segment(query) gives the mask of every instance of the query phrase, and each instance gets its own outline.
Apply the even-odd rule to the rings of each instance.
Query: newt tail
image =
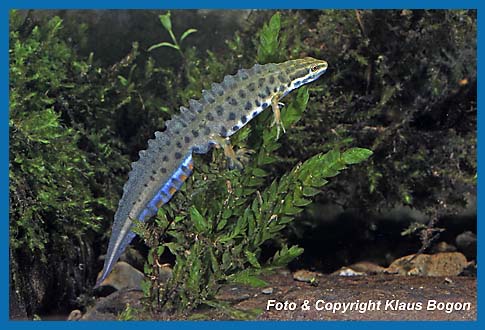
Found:
[[[134,219],[143,222],[155,215],[160,207],[168,202],[191,174],[193,170],[192,153],[207,153],[212,146],[219,145],[224,147],[225,154],[237,165],[237,159],[227,139],[243,127],[265,109],[272,105],[274,116],[273,124],[277,125],[279,134],[280,128],[285,132],[280,116],[279,101],[291,91],[317,79],[326,71],[328,64],[324,61],[308,57],[302,59],[292,60],[277,64],[255,65],[249,69],[241,69],[234,75],[225,76],[221,83],[213,83],[211,90],[203,90],[201,100],[189,100],[189,107],[180,107],[180,113],[167,122],[165,132],[155,132],[155,139],[149,140],[147,150],[140,151],[138,161],[134,162],[128,180],[123,188],[123,194],[115,214],[113,228],[103,269],[94,287],[99,287],[109,274],[121,255],[136,235],[132,230]]]

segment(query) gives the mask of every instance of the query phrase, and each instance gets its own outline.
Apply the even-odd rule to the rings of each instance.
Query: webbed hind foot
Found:
[[[254,150],[245,148],[239,148],[235,153],[235,158],[229,158],[228,156],[229,164],[229,168],[232,169],[236,169],[241,170],[245,167],[244,166],[243,164],[249,162],[250,158],[250,155],[254,154],[255,152]]]
[[[229,138],[225,138],[218,136],[213,135],[209,138],[215,142],[217,146],[221,146],[223,148],[224,154],[227,157],[229,169],[235,169],[235,168],[240,170],[244,168],[243,163],[249,162],[249,156],[255,153],[255,151],[250,149],[241,148],[236,151],[235,152],[230,142]]]

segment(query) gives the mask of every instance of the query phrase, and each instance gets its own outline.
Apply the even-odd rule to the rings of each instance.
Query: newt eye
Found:
[[[319,68],[319,66],[317,65],[315,65],[310,68],[310,69],[312,72],[316,72]]]

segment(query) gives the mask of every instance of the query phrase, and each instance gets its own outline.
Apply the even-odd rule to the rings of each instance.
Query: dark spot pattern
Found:
[[[193,130],[191,131],[193,136],[196,137],[200,136],[199,135],[199,132],[197,130]]]
[[[268,106],[268,102],[267,104],[266,102],[262,104],[262,108],[266,108]]]
[[[217,105],[219,106],[216,106],[216,112],[218,116],[219,116],[223,115],[224,111],[224,109],[221,105]]]
[[[165,168],[161,168],[161,172],[165,174],[167,171],[167,169]]]
[[[245,91],[241,89],[241,90],[238,91],[238,93],[239,97],[244,98],[246,97],[246,93]]]
[[[205,93],[204,95],[204,99],[209,103],[214,103],[215,101],[215,100],[212,95],[208,94],[210,93]]]
[[[176,145],[178,148],[182,148],[182,145],[180,141],[178,141],[177,143],[176,141]]]
[[[255,100],[255,105],[259,107],[261,104],[262,103],[258,100]]]
[[[251,102],[249,101],[247,101],[245,105],[245,110],[251,110],[252,106]]]
[[[155,175],[157,174],[157,171],[156,170],[152,170],[152,174]]]
[[[271,91],[269,87],[270,86],[266,86],[265,91],[265,92],[268,97],[271,93]]]
[[[256,88],[255,84],[254,83],[250,83],[247,87],[250,92],[254,92]]]
[[[254,117],[258,115],[258,111],[255,111],[252,113],[252,117]]]
[[[236,99],[232,97],[229,97],[226,99],[229,104],[235,106],[237,105],[237,101]]]
[[[168,156],[164,155],[166,156],[163,156],[162,161],[167,162],[168,160]]]
[[[174,155],[175,159],[180,159],[182,156],[182,154],[178,152],[177,151]]]
[[[244,125],[247,121],[247,118],[244,114],[241,118],[241,121]]]
[[[222,126],[220,131],[220,135],[225,137],[226,135],[227,137],[227,129],[223,126]]]
[[[228,117],[228,120],[235,120],[236,118],[236,114],[233,112],[231,112]]]
[[[239,130],[239,126],[238,125],[234,125],[232,129],[235,133],[237,130]]]
[[[168,138],[165,142],[166,146],[170,146],[171,143],[169,139]]]
[[[282,83],[284,84],[286,81],[285,77],[280,73],[278,76],[278,80]]]
[[[191,139],[189,136],[185,136],[184,138],[184,142],[187,143],[188,143],[192,140]]]
[[[258,83],[258,87],[261,88],[263,87],[265,82],[265,78],[259,78]]]
[[[275,79],[274,76],[270,76],[269,81],[270,84],[274,84],[275,83]]]
[[[204,133],[205,135],[209,135],[211,131],[209,127],[205,127],[204,129]]]
[[[206,119],[210,121],[214,121],[214,117],[212,113],[210,112],[209,111],[206,115]]]

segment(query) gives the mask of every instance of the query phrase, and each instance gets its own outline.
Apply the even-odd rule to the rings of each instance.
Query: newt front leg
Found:
[[[278,140],[280,132],[281,128],[285,134],[287,132],[286,131],[282,121],[281,118],[280,106],[284,106],[284,104],[280,102],[279,101],[281,97],[281,96],[280,92],[272,98],[271,103],[272,108],[274,116],[273,119],[271,126],[272,128],[275,124],[277,127],[277,135],[276,140]]]

